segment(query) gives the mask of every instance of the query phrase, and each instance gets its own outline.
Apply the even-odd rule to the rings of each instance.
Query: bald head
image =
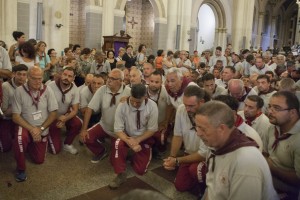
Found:
[[[32,75],[33,74],[43,74],[43,70],[39,67],[35,66],[33,67],[31,67],[28,71],[28,76]]]
[[[244,84],[242,80],[238,79],[231,79],[228,83],[228,89],[230,92],[231,96],[232,96],[236,98],[241,98],[243,96],[244,90]]]
[[[94,75],[92,74],[87,74],[85,78],[85,84],[86,86],[90,85],[93,80]]]

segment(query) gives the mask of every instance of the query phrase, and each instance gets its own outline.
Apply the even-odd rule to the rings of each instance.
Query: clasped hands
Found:
[[[163,160],[163,162],[164,160],[163,165],[166,170],[175,170],[176,164],[176,158],[174,157],[169,156],[169,157]]]
[[[126,140],[127,145],[135,152],[138,152],[142,150],[142,148],[140,144],[139,145],[140,141],[136,138],[132,137],[127,137]]]

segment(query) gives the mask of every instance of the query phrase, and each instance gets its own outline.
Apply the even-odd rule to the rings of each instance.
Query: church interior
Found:
[[[134,51],[137,51],[140,44],[144,44],[147,48],[145,55],[155,55],[159,49],[176,51],[183,50],[191,52],[198,51],[199,55],[203,52],[209,50],[213,52],[218,45],[225,50],[229,43],[232,47],[232,52],[239,52],[244,49],[259,52],[270,50],[271,51],[284,52],[286,48],[296,47],[300,52],[300,0],[294,0],[0,0],[0,39],[9,47],[15,43],[12,33],[16,31],[22,31],[28,39],[33,39],[46,42],[46,51],[51,48],[55,49],[59,56],[63,56],[65,47],[77,44],[84,48],[106,51],[115,47],[105,40],[105,36],[128,37],[128,44],[132,45]],[[30,158],[26,158],[27,172],[30,176],[27,181],[18,184],[14,179],[14,175],[16,166],[13,151],[0,153],[0,200],[29,199],[40,199],[44,200],[57,199],[89,200],[96,199],[113,199],[134,189],[142,189],[155,191],[161,193],[166,199],[183,200],[196,200],[200,197],[189,192],[178,192],[174,186],[173,181],[177,172],[164,170],[161,159],[153,158],[145,175],[141,176],[135,174],[132,168],[128,166],[128,182],[117,190],[110,190],[107,185],[115,175],[108,157],[96,164],[90,162],[92,154],[76,137],[74,144],[79,153],[75,156],[63,151],[57,155],[46,153],[45,163],[38,165],[31,162]],[[110,140],[101,141],[105,146],[110,147]],[[171,143],[171,137],[167,141]]]

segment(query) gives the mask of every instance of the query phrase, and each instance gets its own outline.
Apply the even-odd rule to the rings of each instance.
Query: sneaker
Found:
[[[101,154],[94,156],[91,160],[91,162],[95,164],[98,163],[99,163],[99,161],[104,159],[104,158],[108,156],[107,150],[105,147],[104,150]]]
[[[74,155],[78,153],[77,149],[73,147],[75,146],[72,145],[64,144],[64,150]]]
[[[109,188],[113,190],[116,189],[127,180],[127,176],[126,172],[124,172],[119,174],[118,174],[109,185]]]
[[[23,182],[27,180],[27,177],[25,171],[19,171],[16,175],[16,181],[19,182]]]

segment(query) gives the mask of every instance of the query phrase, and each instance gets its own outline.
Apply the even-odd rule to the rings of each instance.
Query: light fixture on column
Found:
[[[61,24],[56,24],[55,26],[59,29],[64,25]]]

